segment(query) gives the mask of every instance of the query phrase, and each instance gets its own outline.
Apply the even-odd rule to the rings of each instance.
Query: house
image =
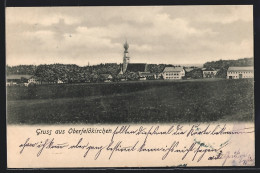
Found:
[[[35,76],[33,76],[29,78],[28,83],[36,83],[38,81]]]
[[[57,82],[59,84],[60,84],[65,82],[60,79],[58,79]]]
[[[157,77],[155,73],[151,73],[147,70],[148,65],[145,63],[130,63],[127,65],[127,69],[126,72],[129,73],[136,73],[134,74],[138,75],[138,79],[141,80],[145,80],[150,79],[148,80],[154,79],[158,78]]]
[[[163,73],[163,79],[168,80],[173,80],[182,79],[185,75],[185,71],[183,67],[165,67],[165,70],[164,68],[162,75]]]
[[[6,78],[6,86],[10,86],[19,84],[23,84],[28,83],[29,78],[33,75],[7,75]]]
[[[138,72],[139,80],[146,80],[147,79],[152,80],[157,78],[156,74],[155,73],[145,72]]]
[[[31,84],[31,83],[36,84],[46,84],[49,82],[43,82],[39,80],[36,76],[31,76],[33,77],[29,78],[28,83]]]
[[[248,66],[250,67],[229,67],[227,71],[227,79],[235,79],[250,78],[254,78],[254,70],[253,66]]]
[[[144,76],[140,76],[139,79],[140,80],[146,80],[148,79]]]
[[[204,68],[202,69],[203,73],[203,78],[215,78],[217,73],[217,70],[213,68],[209,67],[210,68]]]
[[[113,78],[110,74],[100,74],[100,79],[105,82],[111,82]]]

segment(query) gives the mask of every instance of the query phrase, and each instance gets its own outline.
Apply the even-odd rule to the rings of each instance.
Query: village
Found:
[[[52,67],[44,65],[37,68],[35,74],[7,74],[6,79],[6,86],[26,86],[33,85],[52,84],[75,83],[84,83],[107,82],[137,81],[152,80],[182,80],[197,79],[216,78],[237,79],[250,78],[254,78],[254,69],[252,65],[239,66],[226,65],[223,67],[215,68],[210,65],[204,65],[203,67],[189,66],[184,66],[168,64],[158,64],[136,63],[130,63],[130,58],[128,50],[130,45],[126,41],[123,46],[124,47],[123,58],[123,62],[119,64],[113,63],[105,64],[101,64],[98,68],[102,67],[103,70],[98,71],[93,67],[88,65],[88,66],[84,68],[79,70],[74,70],[78,68],[73,65],[67,66],[63,66],[60,64],[54,64]],[[49,73],[51,67],[54,72]],[[71,68],[72,70],[68,72],[68,68]]]

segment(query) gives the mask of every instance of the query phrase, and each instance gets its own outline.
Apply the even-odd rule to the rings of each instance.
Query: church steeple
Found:
[[[128,53],[128,50],[129,46],[127,42],[127,40],[124,45],[124,49],[125,49],[124,53]]]
[[[123,73],[122,66],[120,64],[120,70],[119,74],[122,75]]]
[[[125,73],[127,68],[128,62],[129,64],[130,59],[128,51],[129,45],[127,42],[128,41],[126,41],[123,46],[125,50],[124,50],[123,65],[123,73]]]

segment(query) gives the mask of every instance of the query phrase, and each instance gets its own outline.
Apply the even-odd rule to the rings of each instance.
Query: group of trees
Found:
[[[186,72],[185,77],[185,78],[189,78],[198,79],[203,78],[203,73],[202,69],[198,68],[194,68],[192,71]]]
[[[113,77],[117,75],[120,69],[120,65],[114,64],[103,64],[92,66],[88,66],[80,67],[76,65],[72,64],[71,65],[57,64],[53,64],[49,65],[41,65],[37,66],[36,70],[34,75],[41,81],[46,82],[50,82],[60,80],[67,83],[86,82],[96,82],[104,80],[102,74],[109,74]]]
[[[207,62],[202,66],[205,68],[211,68],[209,67],[217,69],[226,68],[226,69],[231,66],[253,66],[253,58],[242,58],[244,59],[232,60],[222,60]]]
[[[112,63],[101,64],[103,63],[91,66],[85,66],[81,67],[74,64],[48,64],[50,65],[45,64],[36,66],[32,65],[27,65],[11,66],[13,67],[7,65],[6,69],[7,75],[14,74],[24,74],[33,75],[40,81],[49,83],[56,82],[60,80],[66,83],[91,82],[98,82],[106,80],[102,74],[110,74],[114,81],[118,81],[122,79],[131,80],[138,80],[139,77],[137,73],[131,72],[127,72],[123,74],[119,74],[120,70],[121,70],[122,64]],[[147,71],[149,72],[158,74],[161,73],[166,66],[172,66],[174,65],[158,64],[147,64]]]
[[[38,66],[32,65],[24,65],[12,66],[8,66],[7,64],[6,69],[6,71],[7,75],[16,74],[23,74],[34,75],[35,71],[37,67]]]

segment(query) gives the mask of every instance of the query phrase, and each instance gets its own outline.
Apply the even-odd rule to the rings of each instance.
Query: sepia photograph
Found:
[[[8,148],[8,162],[11,167],[65,167],[140,166],[254,166],[254,52],[253,5],[190,5],[188,6],[98,6],[64,7],[6,7],[6,109]],[[126,158],[124,164],[119,161],[110,163],[96,162],[103,153],[112,151],[109,147],[116,144],[117,148],[107,157],[112,160],[112,153],[117,149],[121,155],[126,150],[131,156],[125,154],[120,158],[135,157],[134,151],[148,151],[145,155],[138,156],[142,161],[129,162]],[[63,149],[68,159],[57,164],[37,161],[40,157],[47,158],[55,162],[62,152],[43,156],[42,151],[37,152],[37,158],[31,165],[21,162],[23,154],[27,157],[39,148],[52,149]],[[71,163],[69,159],[75,159],[76,155],[67,152],[77,148],[87,149],[83,159],[88,155],[88,151],[92,149],[95,156],[91,165],[85,165],[82,160]],[[92,143],[100,143],[103,137],[107,139],[103,147],[99,148],[93,146],[89,148],[90,144],[77,136],[85,134],[90,136]],[[167,152],[157,164],[153,164],[149,151]],[[169,144],[161,146],[159,141],[166,141],[166,134],[179,135],[169,149]],[[186,154],[171,162],[170,157],[167,151]],[[148,144],[148,139],[156,141],[156,148],[144,149]],[[144,141],[135,139],[130,134],[140,135],[146,134]],[[64,134],[55,140],[71,140],[56,144],[53,135]],[[124,141],[114,142],[117,134],[124,135]],[[224,152],[224,147],[233,148],[237,146],[234,150]],[[184,162],[186,156],[192,158],[188,161]],[[203,136],[200,141],[194,136]],[[71,145],[72,137],[75,145]],[[187,154],[194,151],[195,155]],[[103,133],[101,137],[94,136]],[[100,150],[97,154],[93,150]],[[242,154],[244,150],[248,154]],[[208,148],[202,151],[203,147]]]
[[[47,124],[80,123],[148,123],[234,121],[254,121],[253,83],[254,79],[253,54],[253,20],[252,6],[194,6],[182,7],[156,6],[154,7],[49,7],[7,8],[6,28],[7,38],[6,78],[7,94],[7,118],[9,124]]]

